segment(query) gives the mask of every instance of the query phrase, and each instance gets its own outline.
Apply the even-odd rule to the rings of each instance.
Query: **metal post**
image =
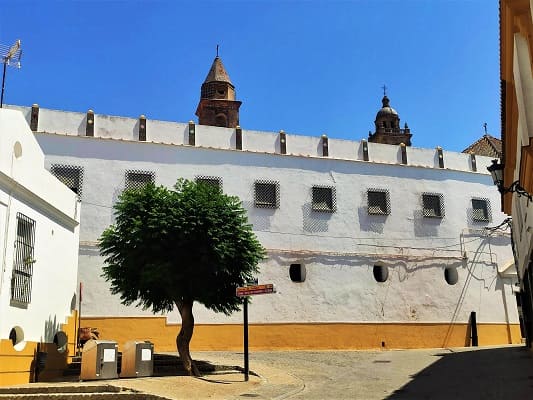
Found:
[[[472,346],[477,347],[478,345],[478,338],[477,327],[476,316],[476,312],[472,311],[470,316],[471,330],[471,342]]]
[[[243,331],[244,337],[244,380],[247,381],[249,380],[249,364],[248,341],[248,297],[244,297],[243,311],[244,313],[244,333]]]
[[[0,101],[0,108],[3,108],[3,101],[5,85],[5,79],[7,63],[4,59],[3,68],[2,85]]]
[[[79,291],[78,312],[78,318],[77,330],[75,334],[76,340],[76,355],[80,355],[81,353],[80,349],[79,348],[80,343],[79,340],[79,334],[81,327],[81,317],[82,299],[82,295],[83,287],[82,282],[80,282],[79,287]]]

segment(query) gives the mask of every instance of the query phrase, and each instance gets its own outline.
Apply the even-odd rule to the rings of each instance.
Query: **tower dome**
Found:
[[[389,98],[385,95],[382,100],[383,107],[379,110],[376,116],[376,120],[377,119],[381,117],[387,117],[393,115],[398,116],[398,120],[399,118],[397,111],[394,108],[390,107],[390,102]]]
[[[411,133],[406,123],[404,129],[400,129],[400,118],[398,112],[390,106],[390,100],[385,94],[382,100],[382,108],[377,112],[375,120],[375,132],[369,134],[369,142],[372,142],[388,144],[394,144],[398,145],[403,142],[406,146],[411,146]]]

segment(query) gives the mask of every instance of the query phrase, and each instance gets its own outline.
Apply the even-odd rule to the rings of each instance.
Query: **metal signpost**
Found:
[[[248,329],[248,296],[254,295],[275,293],[276,292],[275,288],[273,284],[265,284],[259,285],[255,284],[250,286],[238,287],[236,290],[236,295],[239,297],[243,297],[243,309],[244,317],[243,326],[244,362],[244,369],[245,381],[249,381],[249,362]]]

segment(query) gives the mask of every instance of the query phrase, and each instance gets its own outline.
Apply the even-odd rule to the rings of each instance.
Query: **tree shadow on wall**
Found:
[[[533,391],[533,354],[525,347],[510,346],[501,348],[488,348],[473,350],[444,352],[436,355],[439,359],[418,373],[411,376],[411,381],[386,398],[392,400],[410,399],[408,400],[429,399],[435,400],[464,399],[529,399]]]

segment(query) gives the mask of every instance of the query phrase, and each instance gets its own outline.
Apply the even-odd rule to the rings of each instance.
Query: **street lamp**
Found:
[[[493,159],[491,164],[487,169],[491,174],[494,183],[498,188],[499,191],[502,195],[506,193],[516,193],[518,197],[522,196],[526,197],[529,201],[533,201],[533,196],[530,194],[521,186],[519,180],[515,181],[507,188],[504,187],[503,176],[503,171],[504,165],[499,163],[497,159]]]

